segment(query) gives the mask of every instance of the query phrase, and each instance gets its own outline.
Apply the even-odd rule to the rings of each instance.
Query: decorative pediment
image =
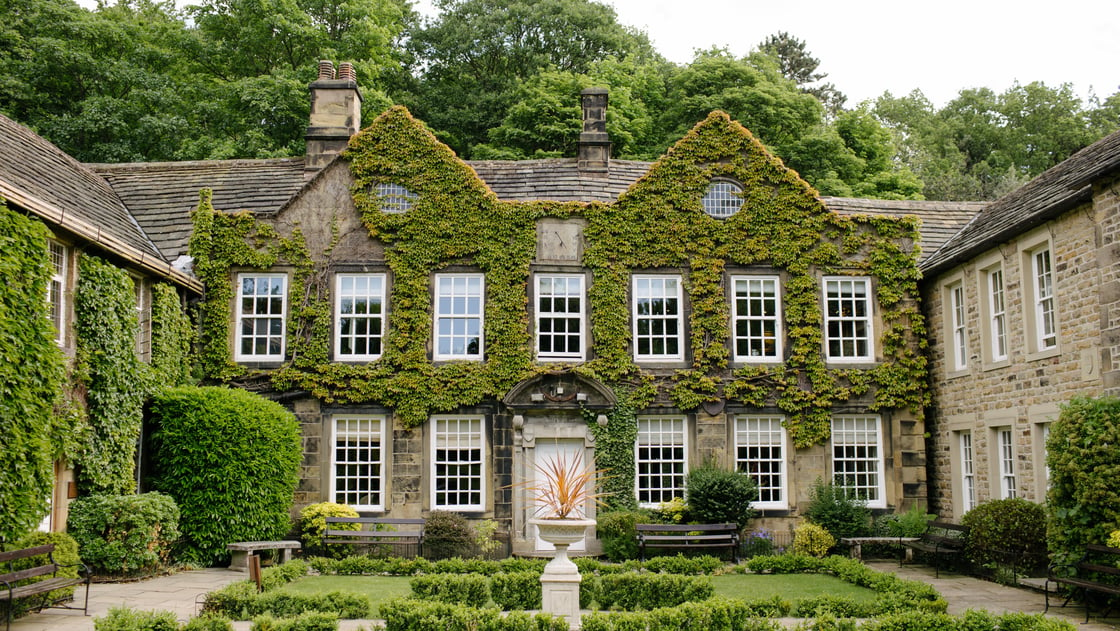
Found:
[[[511,409],[518,412],[533,410],[558,410],[582,408],[600,410],[613,408],[617,404],[617,400],[612,390],[596,380],[568,371],[541,374],[523,381],[510,390],[503,399],[503,403]]]

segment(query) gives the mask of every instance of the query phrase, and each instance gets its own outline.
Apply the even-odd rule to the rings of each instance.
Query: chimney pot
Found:
[[[338,76],[339,80],[356,81],[356,72],[351,62],[344,62],[339,65]]]
[[[321,80],[333,80],[335,77],[335,69],[332,61],[328,60],[322,60],[319,62],[318,79]]]

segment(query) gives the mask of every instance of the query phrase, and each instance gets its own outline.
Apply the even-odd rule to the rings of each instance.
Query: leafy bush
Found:
[[[655,523],[647,510],[615,510],[601,513],[597,517],[597,533],[602,544],[604,556],[613,561],[618,562],[638,558],[638,549],[635,525],[640,524]]]
[[[1105,397],[1096,399],[1076,398],[1062,408],[1059,418],[1052,424],[1047,444],[1047,463],[1050,473],[1050,488],[1047,498],[1049,516],[1047,536],[1055,563],[1073,563],[1081,556],[1086,545],[1103,543],[1111,531],[1120,528],[1120,487],[1115,483],[1120,477],[1120,398]]]
[[[1106,542],[1106,545],[1116,548],[1120,548],[1120,530],[1114,530],[1109,536]]]
[[[79,544],[84,561],[98,574],[121,576],[155,573],[169,565],[172,548],[179,536],[179,508],[170,496],[155,492],[136,495],[97,495],[78,498],[70,504],[67,528]]]
[[[483,519],[472,522],[471,525],[474,530],[474,536],[473,543],[476,550],[485,557],[489,557],[493,554],[498,551],[502,544],[498,539],[497,536],[500,525],[497,521],[490,519]]]
[[[599,577],[599,585],[596,599],[600,607],[606,609],[618,608],[624,610],[651,609],[659,607],[672,607],[682,603],[706,600],[715,593],[710,578],[706,576],[688,576],[669,574],[632,573],[632,572],[606,575]]]
[[[470,574],[427,574],[413,577],[409,583],[414,597],[424,600],[432,600],[450,603],[487,603],[490,599],[490,588],[487,577]]]
[[[750,504],[758,498],[757,485],[749,475],[738,471],[725,469],[709,464],[704,464],[688,473],[686,484],[689,518],[699,523],[736,523],[742,528],[755,513]]]
[[[380,605],[380,616],[385,622],[385,631],[473,631],[483,629],[490,631],[568,631],[569,625],[563,617],[540,613],[533,615],[520,611],[511,611],[504,615],[498,608],[476,608],[455,604],[407,599],[394,599]]]
[[[55,563],[68,566],[59,570],[58,575],[71,578],[79,577],[79,548],[73,537],[66,533],[33,531],[11,545],[0,549],[24,549],[49,544],[55,544],[53,556]],[[10,601],[0,601],[0,618],[7,616],[7,608],[11,606],[13,618],[23,615],[45,596],[38,595],[24,599],[17,599],[14,603]],[[39,555],[12,562],[12,570],[17,571],[43,565],[49,562],[48,555]],[[48,592],[47,598],[60,601],[71,597],[75,588],[70,587]],[[42,581],[52,578],[48,575],[25,579],[28,584]],[[7,572],[6,563],[2,571]]]
[[[742,555],[747,558],[774,554],[775,550],[773,535],[769,530],[762,529],[746,533],[742,539]]]
[[[794,554],[801,554],[820,558],[825,556],[831,548],[836,545],[836,539],[824,528],[812,522],[803,522],[797,526],[794,532],[793,550]]]
[[[424,540],[425,556],[431,559],[443,559],[451,557],[467,556],[470,552],[475,536],[474,531],[465,517],[460,514],[447,511],[432,510],[427,518],[424,529]]]
[[[281,586],[307,574],[308,564],[297,559],[284,564],[269,568],[262,572],[262,593],[257,591],[256,584],[251,581],[238,581],[206,594],[203,606],[204,613],[219,614],[237,620],[247,620],[266,614],[283,617],[291,617],[310,611],[333,613],[342,618],[367,618],[370,613],[370,603],[365,596],[341,592],[309,595],[295,594],[275,590]]]
[[[172,612],[164,610],[146,611],[132,609],[128,607],[112,607],[105,616],[94,618],[94,631],[179,631],[179,625],[176,615]]]
[[[1047,618],[1041,614],[1009,613],[996,615],[986,611],[974,611],[970,610],[958,617],[940,613],[918,611],[898,612],[866,621],[859,627],[861,631],[910,631],[916,629],[927,631],[956,631],[961,630],[980,631],[1073,631],[1077,627],[1061,619]]]
[[[817,479],[810,491],[810,499],[804,514],[808,520],[824,528],[837,539],[867,535],[872,515],[863,501],[849,497],[844,488]]]
[[[337,631],[339,616],[333,613],[319,612],[305,612],[295,617],[278,620],[269,614],[265,614],[254,618],[250,627],[250,631]]]
[[[693,557],[687,557],[681,554],[674,556],[665,556],[652,558],[642,564],[645,569],[654,573],[659,573],[690,575],[708,575],[725,565],[721,559],[708,555]]]
[[[593,612],[582,617],[582,631],[630,631],[640,629],[655,629],[662,631],[701,629],[708,631],[781,631],[786,628],[777,620],[759,618],[760,614],[753,611],[753,604],[739,600],[726,599],[717,597],[701,602],[688,602],[675,607],[659,608],[652,611],[630,612]]]
[[[934,520],[936,516],[932,514],[927,514],[923,508],[915,504],[906,513],[882,515],[874,520],[874,530],[875,536],[903,537],[919,537],[925,532],[930,521]]]
[[[349,506],[332,502],[322,502],[310,505],[301,510],[299,518],[300,536],[304,553],[309,555],[342,558],[350,552],[350,546],[338,545],[324,546],[322,540],[326,527],[326,517],[359,517],[358,512]],[[341,530],[360,530],[361,524],[342,523],[344,524],[334,524],[332,529]]]
[[[215,387],[180,387],[156,393],[150,409],[158,428],[153,436],[156,488],[174,497],[181,511],[181,559],[208,565],[228,562],[229,554],[225,547],[228,542],[281,539],[291,527],[289,514],[302,456],[299,425],[294,416],[280,405],[243,390]]]
[[[233,631],[233,626],[229,620],[221,616],[210,614],[205,614],[191,619],[182,627],[181,631]]]
[[[513,572],[496,574],[491,577],[490,588],[490,595],[496,605],[503,610],[515,610],[540,609],[542,604],[542,589],[540,580],[541,572]]]
[[[1046,514],[1043,506],[1021,498],[1010,498],[990,501],[976,506],[962,516],[961,523],[969,528],[964,548],[969,560],[979,566],[995,568],[1026,563],[1035,566],[1044,566],[1047,554],[1046,533]]]

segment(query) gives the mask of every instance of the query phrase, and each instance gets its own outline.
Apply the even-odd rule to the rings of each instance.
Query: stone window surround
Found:
[[[383,348],[388,316],[387,310],[388,282],[388,274],[381,272],[348,272],[340,271],[335,273],[333,308],[335,313],[332,322],[334,329],[332,337],[334,356],[335,361],[346,362],[366,362],[378,359],[382,353],[373,353],[344,355],[341,351],[342,336],[341,331],[341,320],[343,316],[340,303],[342,298],[341,285],[343,277],[356,278],[360,277],[373,278],[379,278],[381,286],[380,293],[376,297],[372,292],[360,297],[371,298],[379,298],[381,303],[381,324],[378,336],[381,340]]]
[[[1021,482],[1019,478],[1020,473],[1018,463],[1019,452],[1017,442],[1021,427],[1017,408],[988,411],[984,415],[981,428],[987,431],[986,441],[987,447],[983,452],[987,459],[987,465],[989,484],[989,499],[999,499],[1004,497],[1002,477],[1004,473],[1001,450],[1000,431],[1011,431],[1011,452],[1013,469],[1010,473],[1014,478],[1016,494],[1021,496]],[[980,455],[981,451],[974,446],[974,457]],[[974,442],[976,437],[974,432]]]
[[[1055,356],[1061,353],[1060,318],[1060,310],[1057,295],[1056,261],[1049,226],[1045,226],[1019,239],[1018,250],[1024,279],[1021,285],[1023,305],[1023,314],[1026,343],[1026,360],[1031,361]],[[1053,302],[1053,320],[1055,344],[1048,348],[1041,348],[1040,321],[1036,310],[1037,294],[1037,273],[1034,255],[1044,250],[1049,252],[1050,297]]]
[[[233,333],[234,341],[234,362],[247,363],[253,362],[266,364],[283,362],[286,351],[286,329],[288,313],[288,293],[289,285],[287,272],[275,269],[267,272],[257,271],[243,271],[235,272],[234,319]],[[244,285],[243,280],[247,277],[277,279],[283,279],[283,289],[281,293],[281,312],[277,314],[271,313],[267,314],[270,318],[278,318],[280,322],[280,348],[279,353],[258,354],[248,354],[242,353],[242,302]]]
[[[977,260],[975,267],[975,275],[979,298],[979,327],[981,346],[981,369],[985,371],[1010,366],[1010,332],[1008,328],[1007,291],[1007,269],[1002,254],[997,250]],[[1004,305],[1004,328],[1006,356],[998,359],[993,356],[993,326],[991,314],[991,295],[989,275],[997,269],[1002,272]]]
[[[586,273],[581,269],[577,271],[534,271],[532,278],[532,296],[530,306],[534,324],[534,335],[533,335],[535,355],[542,361],[582,361],[586,359],[589,335],[589,321],[587,311],[588,279]],[[580,283],[579,293],[580,307],[577,316],[579,324],[580,351],[576,353],[553,353],[541,354],[540,349],[540,325],[542,318],[547,318],[561,313],[556,311],[545,315],[539,309],[541,296],[540,291],[540,282],[541,278],[553,278],[578,279]]]
[[[729,275],[729,298],[731,306],[731,314],[730,341],[732,348],[733,361],[737,363],[778,363],[784,360],[784,338],[785,332],[783,307],[782,282],[781,277],[777,274],[756,274],[736,273]],[[771,356],[738,355],[738,345],[737,324],[740,319],[746,319],[746,317],[738,313],[738,299],[737,286],[740,281],[753,281],[755,280],[773,282],[775,291],[775,313],[773,317],[775,334],[775,354]],[[772,318],[760,318],[752,314],[750,318],[754,320],[768,320]]]
[[[391,453],[390,435],[387,431],[387,414],[349,414],[336,414],[329,416],[329,435],[328,444],[330,451],[328,455],[329,461],[328,486],[329,492],[329,501],[347,504],[359,511],[386,511],[386,501],[388,494],[386,472],[388,468],[388,454]],[[340,491],[337,486],[338,421],[352,421],[350,420],[373,421],[379,424],[377,433],[380,457],[379,464],[379,502],[375,504],[358,504],[340,501]]]
[[[1027,413],[1032,439],[1032,450],[1031,459],[1034,476],[1034,500],[1040,502],[1045,501],[1046,494],[1049,488],[1049,469],[1046,462],[1047,457],[1046,441],[1051,424],[1060,416],[1060,407],[1057,402],[1029,406]]]
[[[966,433],[972,435],[972,459],[974,482],[974,499],[978,504],[980,500],[980,479],[978,465],[980,461],[978,457],[979,451],[977,427],[977,414],[970,413],[946,417],[944,421],[947,431],[949,451],[950,475],[950,484],[953,514],[958,520],[968,509],[962,500],[964,491],[963,482],[963,456],[961,449],[960,435]]]
[[[969,369],[978,356],[972,353],[968,304],[967,288],[964,282],[965,276],[963,270],[959,270],[939,281],[942,304],[943,332],[944,340],[946,340],[944,357],[946,378],[950,379],[966,376],[970,373]],[[965,357],[958,357],[960,345],[957,338],[958,324],[963,338]],[[955,300],[958,295],[963,302],[957,306]],[[961,323],[956,321],[958,314],[963,317]]]
[[[663,459],[657,461],[650,459],[644,460],[640,459],[640,449],[642,445],[642,424],[653,420],[680,422],[680,445],[682,456],[680,461],[683,465],[683,470],[681,474],[681,485],[678,490],[679,496],[683,498],[685,494],[685,482],[689,469],[689,454],[692,441],[689,433],[696,424],[690,423],[687,415],[675,414],[643,414],[638,416],[638,434],[635,440],[634,451],[634,463],[635,467],[634,488],[635,496],[640,507],[649,508],[655,508],[660,505],[662,501],[652,502],[641,502],[642,493],[640,469],[642,462],[668,462]],[[676,447],[677,443],[663,443],[658,445]],[[666,486],[659,489],[664,491]]]
[[[431,416],[424,426],[425,443],[429,461],[423,481],[427,487],[428,510],[448,510],[468,514],[481,514],[491,509],[492,499],[489,495],[487,480],[492,478],[487,414],[441,414]],[[479,422],[480,475],[479,504],[461,505],[437,504],[436,469],[436,449],[438,444],[439,422],[447,420],[466,420]]]

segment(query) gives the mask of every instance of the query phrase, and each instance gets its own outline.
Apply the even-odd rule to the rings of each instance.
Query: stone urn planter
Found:
[[[597,522],[592,519],[560,518],[532,518],[528,522],[538,528],[538,537],[556,547],[554,558],[545,567],[541,577],[542,591],[542,610],[548,613],[563,616],[568,622],[570,629],[579,629],[581,625],[579,599],[581,576],[576,565],[568,558],[568,547],[584,538],[589,528],[593,527]]]

